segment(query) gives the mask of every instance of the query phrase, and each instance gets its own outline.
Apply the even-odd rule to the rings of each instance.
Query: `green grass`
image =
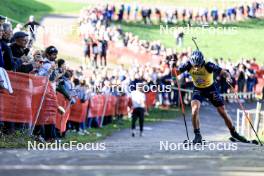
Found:
[[[216,33],[212,32],[213,25],[209,27],[211,29],[198,27],[191,28],[190,32],[188,34],[185,29],[184,44],[183,48],[190,46],[195,49],[195,47],[191,39],[192,35],[193,36],[197,37],[199,47],[204,53],[207,58],[217,58],[222,57],[226,59],[230,58],[232,60],[239,60],[242,58],[249,58],[256,57],[259,63],[263,64],[264,53],[262,52],[264,43],[264,38],[260,36],[264,36],[264,29],[263,31],[264,20],[256,19],[254,20],[250,20],[233,24],[221,25],[218,26],[222,28]],[[173,48],[181,52],[182,48],[176,47],[176,43],[175,38],[172,32],[166,32],[166,24],[161,26],[156,24],[151,26],[142,24],[142,22],[125,22],[121,24],[125,32],[131,32],[139,36],[140,39],[151,41],[156,40],[160,40],[162,44],[169,48]],[[167,27],[173,31],[173,26],[176,30],[180,28],[178,27],[183,27],[182,24],[170,26]]]
[[[13,134],[9,135],[2,135],[4,134],[0,133],[0,148],[26,148],[27,146],[27,142],[29,141],[33,142],[33,139],[29,137],[28,133],[25,132],[25,133],[17,131]]]
[[[234,60],[240,60],[242,57],[247,58],[257,57],[258,62],[262,64],[264,55],[262,51],[262,47],[264,44],[264,29],[263,31],[264,20],[252,20],[235,24],[230,24],[221,27],[235,27],[235,33],[223,34],[221,33],[216,35],[208,32],[208,29],[202,30],[198,33],[197,31],[185,35],[184,47],[190,46],[194,47],[190,36],[194,36],[198,37],[198,42],[201,49],[207,58],[222,57]],[[24,22],[27,21],[29,15],[35,15],[38,20],[44,15],[56,13],[56,14],[69,13],[79,13],[79,10],[95,2],[89,2],[91,3],[83,2],[71,2],[63,0],[1,0],[1,4],[5,4],[0,6],[0,14],[7,16],[20,22]],[[129,22],[131,23],[123,23],[122,25],[125,31],[132,32],[140,37],[140,39],[153,40],[160,40],[166,47],[180,49],[175,47],[175,40],[172,34],[160,34],[160,25],[149,26],[139,23]],[[163,5],[193,7],[210,7],[215,6],[222,7],[230,5],[235,5],[238,1],[230,0],[224,0],[226,1],[218,0],[211,1],[205,0],[140,0],[142,1],[134,0],[124,0],[123,3],[130,3],[133,5],[137,3]],[[121,3],[120,1],[112,0],[111,2]]]
[[[115,121],[111,124],[104,126],[101,128],[93,128],[88,130],[90,134],[82,136],[75,133],[70,133],[72,132],[67,133],[66,137],[62,140],[63,143],[71,141],[76,141],[79,143],[95,142],[106,138],[114,133],[126,128],[129,128],[131,124],[130,119],[125,118],[121,123]],[[9,135],[4,135],[0,133],[0,148],[26,148],[28,144],[27,142],[29,141],[33,142],[33,139],[28,136],[27,133],[16,132],[15,134]],[[172,119],[179,115],[179,113],[178,109],[172,108],[168,110],[157,109],[153,109],[150,111],[150,115],[145,117],[145,122],[148,123],[152,123],[167,119]]]
[[[65,14],[74,13],[78,14],[80,10],[88,5],[87,3],[82,3],[66,2],[62,0],[55,0],[57,1],[51,0],[1,0],[0,13],[0,15],[3,15],[23,23],[27,20],[30,15],[34,15],[38,21],[43,15],[52,14]]]

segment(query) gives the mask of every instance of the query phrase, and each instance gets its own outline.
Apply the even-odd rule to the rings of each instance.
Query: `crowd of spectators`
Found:
[[[5,19],[2,15],[0,18],[0,65],[1,69],[5,69],[7,71],[18,72],[28,74],[32,74],[38,76],[44,76],[48,77],[51,83],[54,90],[63,94],[65,98],[69,100],[73,105],[76,101],[76,97],[84,101],[87,99],[86,94],[86,90],[84,90],[85,82],[80,82],[75,75],[76,73],[71,69],[66,67],[66,63],[64,59],[57,59],[58,52],[59,52],[55,46],[49,46],[43,50],[33,47],[31,39],[34,34],[31,27],[27,33],[27,26],[31,25],[27,22],[26,25],[15,32],[13,32],[12,24]],[[57,133],[54,124],[53,126],[47,125],[41,126],[36,126],[34,133],[39,135],[48,139],[54,139]],[[4,133],[13,133],[17,129],[23,129],[28,127],[28,124],[15,123],[11,122],[0,122],[0,126]],[[64,110],[65,111],[62,107],[58,107],[58,109],[62,114]],[[2,76],[0,81],[2,84]],[[29,22],[34,23],[33,20]],[[37,22],[36,25],[40,25]]]
[[[120,25],[112,25],[109,15],[109,6],[101,6],[101,7],[86,9],[82,10],[79,18],[80,24],[80,30],[84,40],[95,38],[104,38],[109,43],[121,49],[125,47],[136,53],[150,53],[154,55],[160,56],[160,64],[154,66],[153,64],[140,66],[137,67],[133,65],[126,71],[122,70],[121,73],[127,73],[131,72],[132,80],[135,76],[136,79],[151,80],[151,83],[164,85],[171,84],[170,78],[171,78],[170,72],[171,68],[176,67],[187,61],[192,49],[188,48],[180,52],[175,51],[172,49],[165,48],[159,41],[154,41],[152,42],[144,40],[140,40],[139,37],[128,32],[124,32]],[[227,69],[233,75],[234,87],[237,83],[239,92],[251,92],[255,90],[258,81],[256,73],[261,69],[256,62],[256,58],[248,59],[241,59],[238,63],[231,62],[231,59],[225,60],[222,58],[211,58],[210,61],[220,65],[223,69]],[[159,99],[161,104],[167,103],[168,104],[172,104],[177,103],[177,91],[173,91],[170,95],[166,93],[161,94]],[[182,74],[180,77],[180,81],[183,88],[190,89],[192,88],[192,81],[189,74]],[[228,86],[223,78],[217,78],[220,92],[223,93],[228,93]],[[140,70],[145,70],[142,74]]]
[[[111,5],[110,4],[103,7],[105,9],[102,15],[103,15],[107,22],[111,22],[113,20],[120,22],[125,21],[137,20],[142,20],[144,24],[148,24],[150,25],[157,21],[158,23],[175,24],[180,21],[184,24],[192,25],[193,23],[202,24],[207,24],[211,22],[217,25],[220,21],[221,23],[234,22],[239,21],[248,18],[252,18],[263,17],[263,2],[260,1],[235,3],[234,5],[225,6],[221,8],[214,7],[209,9],[209,8],[189,8],[170,6],[160,6],[158,7],[154,5],[140,5],[133,3],[133,5],[129,4]]]

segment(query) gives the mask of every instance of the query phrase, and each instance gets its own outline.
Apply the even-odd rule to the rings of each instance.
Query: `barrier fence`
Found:
[[[260,136],[263,136],[264,134],[264,111],[261,111],[261,106],[263,105],[259,102],[258,101],[256,109],[248,110],[246,110],[247,115],[250,119],[251,123],[252,123],[255,130]],[[237,109],[237,114],[236,127],[237,131],[248,138],[255,138],[255,135],[246,117],[246,115],[243,110]]]
[[[92,96],[89,100],[82,102],[78,98],[76,103],[72,105],[70,103],[62,94],[54,91],[50,83],[48,82],[47,77],[36,76],[17,72],[8,72],[9,78],[14,91],[14,93],[10,94],[4,90],[0,90],[0,121],[21,124],[27,124],[28,128],[32,128],[28,130],[33,131],[34,125],[46,125],[53,124],[63,133],[66,129],[67,121],[79,122],[80,123],[85,121],[87,117],[91,118],[104,117],[119,115],[128,115],[128,107],[131,107],[131,99],[127,96],[119,96],[105,95],[101,94]],[[154,106],[156,94],[148,93],[147,96],[147,106],[149,107]],[[63,114],[58,111],[59,106],[64,108],[65,112]]]
[[[8,73],[14,92],[13,94],[8,94],[7,91],[0,90],[0,121],[5,122],[23,123],[28,124],[29,128],[34,128],[35,125],[44,125],[53,124],[63,133],[66,129],[67,120],[80,123],[85,121],[87,117],[92,118],[101,118],[100,124],[102,124],[105,117],[120,115],[127,115],[132,104],[130,97],[126,96],[116,96],[100,94],[96,94],[86,101],[82,103],[78,98],[76,104],[72,105],[70,103],[63,95],[54,91],[51,85],[47,80],[49,78],[14,72],[8,72]],[[157,92],[148,92],[146,95],[146,103],[147,109],[155,106],[157,95]],[[180,91],[186,92],[189,96],[193,93],[191,90],[183,89]],[[65,112],[64,114],[59,113],[58,108],[60,106],[64,108]],[[254,97],[255,93],[241,93],[241,96],[249,95]],[[223,94],[224,97],[230,97],[235,96],[234,94]]]

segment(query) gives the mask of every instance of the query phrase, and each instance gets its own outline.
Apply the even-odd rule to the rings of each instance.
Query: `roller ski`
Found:
[[[240,135],[234,130],[235,131],[231,132],[231,137],[228,139],[232,142],[236,142],[247,143],[252,144],[259,145],[259,142],[256,140],[249,140],[245,138],[246,137]]]

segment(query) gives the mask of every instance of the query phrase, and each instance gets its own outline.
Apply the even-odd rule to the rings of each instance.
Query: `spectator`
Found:
[[[240,20],[244,19],[245,15],[245,10],[244,5],[242,5],[238,7],[239,13],[239,14],[240,19],[238,20]]]
[[[247,89],[245,90],[248,92],[253,92],[253,89],[254,87],[257,83],[257,79],[255,75],[256,75],[255,71],[249,68],[247,68],[246,73],[247,78],[246,85]]]
[[[41,68],[44,61],[43,56],[43,54],[41,50],[36,50],[35,52],[34,50],[33,57],[34,61],[33,66],[34,69],[33,70],[31,73],[32,74],[38,75],[38,72],[40,68]]]
[[[239,64],[238,66],[237,75],[238,91],[239,92],[244,92],[245,83],[246,81],[245,72],[246,68],[243,64]]]
[[[57,68],[56,66],[55,70],[53,70],[49,79],[51,82],[54,90],[56,90],[56,85],[59,79],[64,75],[66,70],[65,61],[63,59],[59,59],[57,62]]]
[[[211,12],[211,17],[213,20],[214,25],[217,25],[218,23],[218,9],[215,7],[214,7]]]
[[[225,9],[222,13],[222,24],[225,24],[226,22],[227,13]]]
[[[132,123],[131,127],[132,131],[132,137],[135,137],[136,122],[138,118],[139,119],[140,133],[141,138],[143,136],[144,120],[144,116],[146,105],[146,97],[144,93],[143,92],[143,85],[141,84],[137,84],[136,86],[136,90],[132,91],[131,93],[132,105],[133,109],[132,116]]]
[[[0,67],[2,67],[7,70],[11,70],[15,71],[16,68],[12,53],[11,48],[7,45],[6,41],[2,39],[2,37],[4,32],[3,27],[4,26],[0,25]]]
[[[0,67],[4,68],[5,64],[4,66],[5,63],[4,62],[2,51],[2,44],[1,42],[0,49]],[[3,32],[3,27],[4,26],[0,25],[0,40],[2,40]]]
[[[27,48],[28,38],[28,34],[27,34],[23,32],[18,32],[13,35],[14,43],[11,44],[10,47],[12,51],[13,56],[17,65],[16,71],[25,73],[29,73],[33,70],[33,66],[28,55],[30,50],[31,49]]]
[[[141,10],[141,14],[144,24],[147,24],[147,19],[148,13],[147,9],[142,8],[144,9]]]
[[[191,25],[193,18],[193,12],[194,11],[190,10],[188,12],[188,26],[192,26],[192,23]]]
[[[136,21],[137,20],[139,8],[138,5],[136,5],[134,13],[134,20]]]
[[[148,8],[147,11],[147,16],[148,22],[149,24],[153,24],[151,18],[152,11],[151,8]]]
[[[155,8],[155,13],[156,17],[158,20],[158,24],[160,24],[162,19],[161,12],[158,8]]]
[[[38,74],[40,76],[49,76],[51,73],[55,68],[55,61],[57,57],[58,52],[57,48],[53,46],[50,46],[46,48],[45,52],[45,56],[43,64],[41,68],[39,69]]]
[[[74,104],[76,100],[73,98],[74,92],[73,93],[74,87],[72,81],[71,83],[72,76],[73,76],[71,71],[69,70],[68,69],[60,79],[59,79],[57,88],[56,90],[64,95],[64,97],[68,99],[72,104]]]
[[[131,7],[128,3],[126,11],[127,13],[127,20],[129,20],[131,11]]]
[[[185,32],[181,31],[177,34],[176,41],[177,46],[182,47],[183,45],[184,33]]]
[[[13,31],[13,33],[20,32],[22,31],[23,27],[21,24],[17,24]]]
[[[85,93],[85,88],[80,84],[80,80],[75,78],[73,81],[75,89],[78,99],[80,99],[83,104],[87,99],[86,92]],[[76,131],[79,135],[84,135],[83,130],[84,132],[84,128],[81,132],[81,125],[84,125],[81,123],[72,121],[68,121],[67,124],[68,129]]]
[[[247,7],[249,7],[248,13],[248,17],[251,18],[256,18],[256,9],[253,3],[252,5]]]
[[[36,22],[34,17],[32,14],[29,18],[29,20],[24,26],[24,28],[28,28],[28,29],[30,36],[30,41],[34,41],[36,40],[35,36],[36,36],[37,27],[40,26],[40,23]]]
[[[178,21],[179,17],[178,10],[176,8],[173,14],[173,19],[174,17],[176,24]]]
[[[2,41],[6,43],[8,45],[12,44],[11,43],[11,39],[13,35],[12,26],[10,23],[4,23],[3,26],[3,32]]]
[[[98,45],[97,41],[93,40],[92,45],[93,56],[93,60],[92,65],[97,69],[98,68],[97,59],[99,51],[98,50]]]
[[[98,48],[100,56],[100,63],[102,67],[103,65],[106,66],[107,64],[107,57],[106,59],[107,55],[108,43],[103,37],[100,41],[99,39],[99,44]]]
[[[186,23],[186,9],[184,9],[186,8],[182,9],[182,14],[181,12],[183,24],[184,26]]]
[[[0,25],[4,24],[6,19],[6,18],[0,15]]]
[[[119,10],[118,17],[118,22],[122,22],[124,13],[125,8],[124,10],[124,5],[122,4]]]
[[[256,58],[253,58],[250,64],[250,69],[254,70],[255,72],[259,71],[260,68],[256,61]]]
[[[91,54],[91,49],[92,41],[91,37],[86,37],[88,38],[84,38],[84,57],[85,61],[84,62],[86,66],[87,63],[87,58],[89,58],[90,60]]]
[[[50,81],[53,82],[57,82],[60,77],[63,76],[64,72],[65,73],[66,68],[65,64],[65,60],[61,59],[58,59],[57,62],[57,66],[53,72],[52,73],[50,77]]]

